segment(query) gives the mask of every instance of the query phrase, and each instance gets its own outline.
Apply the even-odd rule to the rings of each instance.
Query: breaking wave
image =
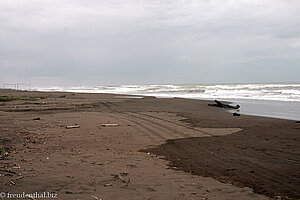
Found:
[[[96,93],[113,93],[118,94],[139,95],[143,95],[161,97],[177,97],[188,98],[211,99],[242,99],[265,100],[288,101],[300,102],[300,84],[225,84],[218,84],[216,85],[131,85],[109,86],[91,86],[69,87],[60,87],[40,88],[36,88],[33,90],[44,91],[64,91],[73,92]]]

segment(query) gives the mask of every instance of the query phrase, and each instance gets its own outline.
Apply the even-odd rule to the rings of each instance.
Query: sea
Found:
[[[294,120],[300,120],[300,83],[290,84],[284,83],[286,84],[212,84],[208,85],[202,84],[176,85],[128,85],[106,86],[88,86],[66,87],[36,87],[31,89],[41,91],[62,91],[86,93],[110,93],[127,95],[148,96],[154,96],[160,98],[172,98],[177,97],[194,99],[215,100],[215,99],[223,101],[231,102],[232,105],[239,104],[241,107],[239,111],[242,114],[271,117]]]

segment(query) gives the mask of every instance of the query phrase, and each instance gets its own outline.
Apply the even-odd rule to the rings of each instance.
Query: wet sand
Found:
[[[300,124],[293,121],[242,115],[237,118],[222,109],[208,107],[208,101],[181,99],[160,99],[149,97],[141,98],[125,98],[120,95],[100,94],[21,92],[10,90],[0,90],[0,96],[28,98],[38,98],[37,101],[22,100],[7,102],[0,102],[0,131],[1,135],[0,146],[9,154],[1,159],[0,191],[15,193],[53,192],[57,194],[59,199],[202,199],[267,199],[278,196],[285,198],[299,198],[299,142]],[[102,127],[104,123],[120,125],[115,127]],[[78,125],[81,127],[66,129],[71,125]]]

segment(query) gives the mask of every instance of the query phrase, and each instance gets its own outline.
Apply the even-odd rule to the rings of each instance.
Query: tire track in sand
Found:
[[[200,136],[205,137],[209,136],[213,136],[215,135],[204,131],[195,129],[190,127],[185,126],[178,123],[174,122],[161,118],[154,116],[141,113],[130,112],[130,116],[138,118],[145,121],[151,121],[151,123],[157,125],[158,127],[167,129],[167,130],[172,132],[179,136],[179,138],[182,138]],[[183,130],[189,130],[193,132],[193,134],[190,133],[190,134]],[[141,116],[145,116],[149,118],[148,119],[143,117]],[[158,121],[162,121],[164,123],[162,123]],[[180,129],[183,129],[181,132]],[[199,134],[200,132],[201,134],[201,135]],[[172,128],[175,127],[177,128]]]
[[[167,139],[163,137],[158,133],[154,130],[140,123],[135,120],[132,120],[125,116],[121,116],[123,115],[120,113],[118,113],[117,117],[113,116],[110,116],[110,117],[115,119],[115,120],[123,122],[125,124],[131,124],[135,125],[134,128],[134,129],[138,129],[140,131],[145,135],[142,136],[145,136],[146,135],[150,140],[155,142],[155,143],[159,142],[164,141]]]

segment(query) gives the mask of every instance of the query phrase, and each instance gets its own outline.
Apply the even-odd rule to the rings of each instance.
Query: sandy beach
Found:
[[[0,192],[21,193],[49,192],[57,195],[57,199],[100,199],[104,200],[117,199],[239,199],[247,200],[254,199],[300,199],[300,167],[300,145],[299,141],[300,121],[242,115],[234,116],[223,109],[208,106],[209,101],[175,98],[156,98],[152,97],[132,98],[111,94],[94,94],[51,92],[30,92],[10,90],[0,90],[0,96],[26,99],[4,102],[0,102],[0,146],[2,150],[0,163]]]

